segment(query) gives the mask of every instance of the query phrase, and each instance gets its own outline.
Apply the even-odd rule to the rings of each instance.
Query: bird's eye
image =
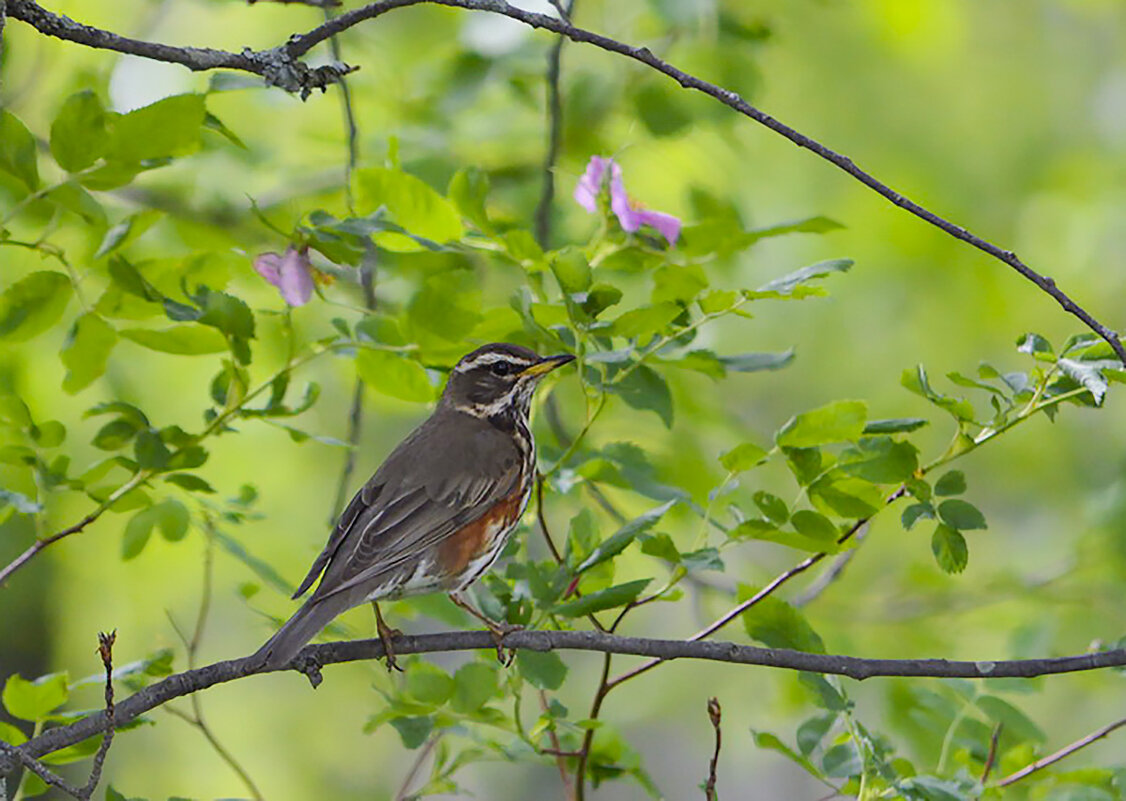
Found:
[[[512,363],[503,361],[497,361],[490,364],[490,369],[493,374],[500,376],[505,376],[511,374],[515,368]]]

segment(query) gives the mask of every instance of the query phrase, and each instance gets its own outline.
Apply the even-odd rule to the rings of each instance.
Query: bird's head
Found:
[[[495,418],[514,414],[527,415],[531,397],[540,381],[550,372],[574,360],[570,354],[541,357],[528,348],[506,343],[493,343],[481,347],[463,357],[453,369],[442,396],[441,403],[481,418]]]

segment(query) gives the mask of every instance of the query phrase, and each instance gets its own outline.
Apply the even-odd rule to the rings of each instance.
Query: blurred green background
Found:
[[[1121,323],[1126,271],[1126,6],[1116,0],[649,0],[577,0],[576,24],[653,50],[674,64],[736,91],[928,207],[1017,253],[1113,328]],[[647,442],[665,478],[703,496],[721,476],[713,458],[739,438],[763,441],[792,414],[840,398],[864,399],[874,417],[929,416],[935,423],[919,435],[926,457],[940,453],[951,431],[928,404],[899,387],[900,371],[922,361],[934,377],[989,361],[1005,370],[1024,366],[1012,343],[1028,330],[1061,342],[1080,325],[1013,271],[897,209],[831,166],[729,110],[619,57],[568,43],[563,56],[564,123],[554,242],[585,241],[594,224],[569,198],[590,154],[615,154],[635,198],[693,221],[722,203],[756,226],[824,213],[847,227],[829,234],[770,239],[742,256],[722,279],[731,286],[754,286],[802,264],[843,255],[857,262],[826,299],[756,308],[756,319],[728,321],[703,333],[704,343],[726,352],[796,348],[797,361],[785,371],[734,376],[721,385],[692,374],[674,382],[678,423],[667,432],[654,416],[619,408],[594,440]],[[903,532],[895,513],[879,516],[846,574],[805,611],[832,653],[895,657],[999,658],[1077,653],[1123,634],[1126,563],[1126,425],[1113,390],[1105,411],[1066,409],[1055,423],[1034,419],[959,465],[991,526],[972,535],[969,569],[953,577],[937,570],[925,532]],[[494,215],[528,224],[538,194],[544,145],[543,68],[551,37],[487,15],[420,6],[350,29],[341,41],[359,125],[360,165],[383,165],[392,147],[405,168],[441,188],[457,168],[475,164],[490,173]],[[258,308],[278,305],[243,254],[283,246],[248,211],[247,195],[291,223],[319,202],[337,203],[346,147],[337,91],[300,101],[275,89],[212,93],[207,107],[248,145],[240,151],[214,136],[203,150],[110,195],[111,221],[143,205],[167,212],[136,248],[163,257],[225,249],[234,290]],[[0,676],[68,669],[73,677],[98,672],[94,632],[116,627],[120,662],[168,645],[183,653],[168,619],[190,626],[200,596],[202,538],[153,543],[133,562],[118,558],[123,516],[111,514],[18,573],[0,595]],[[331,667],[315,692],[296,674],[262,677],[217,687],[202,697],[212,727],[270,798],[385,798],[399,787],[410,759],[392,728],[362,733],[388,679],[379,664]],[[791,676],[763,669],[677,662],[628,685],[609,699],[605,716],[634,743],[666,798],[698,798],[712,744],[704,701],[716,694],[724,708],[725,744],[719,772],[723,798],[815,800],[827,791],[776,754],[754,749],[749,729],[774,731],[787,740],[810,710]],[[254,483],[262,517],[239,529],[238,539],[295,583],[324,542],[344,451],[312,441],[296,447],[281,430],[247,423],[241,436],[219,439],[202,474],[225,495]],[[103,379],[76,397],[59,393],[61,327],[50,335],[0,351],[0,381],[25,397],[37,418],[72,421],[70,452],[78,463],[98,455],[85,444],[101,421],[78,421],[85,406],[117,396],[160,411],[161,422],[196,426],[217,357],[172,360],[124,343]],[[183,91],[206,91],[211,76],[46,39],[18,21],[8,21],[0,101],[42,137],[68,94],[92,87],[119,112]],[[137,38],[229,49],[268,47],[320,21],[315,8],[227,1],[57,0],[51,10]],[[126,794],[208,798],[246,794],[198,732],[158,711],[161,725],[121,736],[111,751],[106,774]],[[1040,680],[1015,699],[1057,747],[1123,713],[1122,677],[1103,672]],[[217,554],[215,606],[199,659],[208,662],[251,652],[269,635],[266,613],[287,616],[294,604],[268,588],[244,602],[237,588],[252,578],[243,564]],[[849,687],[864,720],[887,727],[924,766],[937,759],[937,735],[903,698],[910,689],[938,683],[877,680]],[[497,762],[477,764],[459,778],[479,799],[561,798],[555,769]],[[427,409],[370,392],[355,487]],[[347,361],[322,361],[300,377],[321,381],[326,393],[300,425],[317,434],[343,439],[353,378]],[[703,594],[696,603],[656,604],[634,616],[631,633],[683,638],[724,609],[724,598]],[[801,558],[795,551],[759,543],[728,559],[728,578],[761,584]],[[573,710],[586,708],[599,664],[593,655],[564,654],[572,672],[558,697]],[[0,561],[7,562],[33,535],[23,517],[0,526]],[[0,283],[41,268],[37,254],[0,250]],[[64,493],[51,507],[48,531],[71,523],[90,502]],[[444,628],[404,602],[391,607],[392,623],[412,632]],[[411,275],[391,261],[377,279],[379,297],[402,298]],[[1090,748],[1069,767],[1120,761],[1122,736]],[[569,425],[582,423],[573,374],[556,389]],[[99,237],[62,232],[75,264],[89,258]],[[504,304],[512,276],[497,275],[482,287],[487,304]],[[599,800],[643,797],[634,783],[609,783],[594,792]],[[298,328],[322,329],[333,313],[308,307],[294,313]],[[371,613],[357,609],[343,620],[368,637]],[[255,348],[276,352],[267,322]],[[563,531],[571,506],[548,512]],[[447,668],[467,656],[434,656]],[[336,297],[359,297],[345,284]]]

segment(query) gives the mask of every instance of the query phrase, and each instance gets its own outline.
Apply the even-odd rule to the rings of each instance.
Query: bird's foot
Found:
[[[524,626],[494,620],[477,609],[457,592],[452,592],[448,595],[454,603],[482,622],[491,633],[496,645],[498,661],[507,667],[511,664],[515,656],[515,649],[508,649],[509,653],[505,655],[502,641],[507,635],[517,631],[523,630]]]
[[[384,621],[377,605],[373,602],[373,607],[375,611],[377,632],[385,652],[385,664],[389,673],[394,670],[403,671],[397,662],[393,642],[395,638],[403,637],[404,633],[399,629],[388,626]]]

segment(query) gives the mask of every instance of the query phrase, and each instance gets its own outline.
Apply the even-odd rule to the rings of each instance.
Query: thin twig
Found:
[[[571,801],[574,797],[574,787],[565,761],[568,756],[579,756],[581,752],[564,752],[555,727],[554,725],[547,727],[548,737],[551,743],[551,749],[540,749],[542,753],[556,756],[556,761],[564,791],[564,797],[567,801]],[[540,689],[538,693],[541,709],[545,715],[549,713],[549,707],[546,691]]]
[[[561,53],[566,37],[559,35],[548,52],[546,77],[547,101],[547,143],[542,170],[541,193],[534,217],[536,240],[543,249],[550,248],[552,205],[555,192],[555,168],[561,144],[562,122],[562,104],[560,86]],[[561,0],[557,0],[553,4],[562,19],[570,23],[575,0],[569,0],[565,8]]]
[[[591,727],[585,731],[579,755],[575,774],[574,797],[576,801],[584,801],[585,795],[586,774],[595,730]],[[609,691],[609,674],[612,662],[612,653],[607,652],[604,657],[603,664],[598,687],[594,696],[587,720],[593,721],[597,720],[604,700]]]
[[[717,801],[718,796],[716,790],[718,761],[722,743],[721,720],[721,708],[717,698],[713,697],[707,701],[707,710],[715,735],[715,742],[713,754],[710,761],[708,778],[705,785],[705,796],[708,801]]]
[[[25,769],[29,770],[49,785],[57,788],[74,798],[82,799],[82,789],[70,784],[54,773],[39,761],[26,753],[22,747],[13,746],[0,739],[0,754],[5,756],[4,762],[9,766],[7,772],[11,771],[17,765],[22,765]],[[0,776],[4,775],[5,771],[0,771]]]
[[[987,781],[995,763],[997,754],[1000,736],[1003,728],[1003,723],[997,723],[993,730],[990,741],[990,745],[986,761],[984,765],[980,780],[980,784],[984,785]]]
[[[115,714],[112,651],[116,638],[116,630],[109,633],[100,632],[98,636],[99,644],[98,652],[103,664],[105,673],[105,687],[104,694],[106,727],[104,737],[94,758],[90,776],[82,792],[82,798],[90,799],[101,778],[104,763],[115,734]]]
[[[395,801],[406,801],[413,797],[408,794],[410,786],[414,781],[425,760],[437,745],[442,736],[443,732],[439,731],[432,735],[419,750],[400,787],[395,796]]]
[[[1126,717],[1107,725],[1066,746],[1058,751],[1031,764],[1017,771],[1002,779],[997,783],[997,787],[1004,787],[1012,784],[1069,756],[1126,725]]]
[[[266,51],[246,51],[238,54],[217,50],[179,47],[130,39],[49,13],[32,0],[7,0],[9,16],[28,23],[44,34],[90,46],[180,64],[193,70],[232,69],[260,74],[270,83],[306,96],[315,88],[325,88],[353,69],[342,64],[311,68],[298,59],[318,44],[355,25],[397,9],[426,3],[497,13],[541,29],[633,59],[673,79],[682,87],[704,93],[841,169],[895,205],[964,242],[1007,264],[1058,302],[1060,306],[1106,340],[1121,361],[1126,365],[1126,348],[1115,333],[1059,289],[1054,280],[1031,269],[1012,252],[994,244],[919,205],[856,165],[852,159],[827,147],[746,102],[740,95],[691,75],[657,57],[647,47],[636,47],[574,26],[563,19],[520,9],[501,0],[381,0],[337,16],[304,34],[291,37],[285,44]]]

